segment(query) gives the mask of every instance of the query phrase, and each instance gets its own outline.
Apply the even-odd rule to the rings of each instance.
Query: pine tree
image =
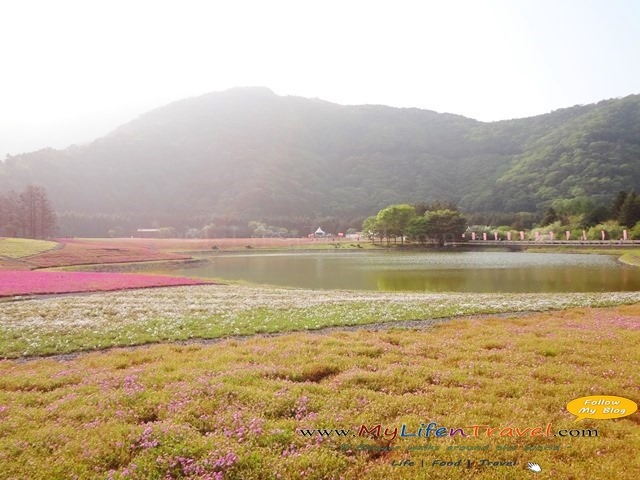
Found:
[[[18,194],[12,190],[0,197],[0,234],[9,237],[16,237],[19,232]]]
[[[614,200],[611,207],[611,218],[615,219],[619,219],[622,208],[625,201],[628,195],[627,191],[619,191]]]
[[[8,210],[8,201],[6,195],[0,193],[0,237],[5,233],[6,226],[8,222],[9,211]]]
[[[625,200],[621,208],[619,217],[618,218],[620,224],[632,228],[636,223],[640,221],[640,200],[634,190],[627,195]]]
[[[18,233],[22,236],[28,238],[45,238],[51,236],[56,228],[57,220],[44,187],[40,186],[29,185],[19,194],[17,205]]]
[[[40,238],[47,238],[52,236],[55,232],[57,225],[57,218],[55,212],[52,207],[45,188],[43,187],[39,187],[40,191],[39,196],[39,201],[38,205],[39,213],[38,217]]]
[[[552,223],[556,222],[559,218],[557,213],[553,207],[549,207],[544,216],[540,224],[543,226],[549,225]]]

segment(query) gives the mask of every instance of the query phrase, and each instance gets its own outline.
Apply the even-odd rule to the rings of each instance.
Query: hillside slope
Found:
[[[619,190],[637,188],[640,178],[640,95],[569,108],[532,118],[486,123],[459,116],[418,109],[403,109],[372,105],[344,106],[315,99],[278,96],[266,88],[239,88],[182,100],[149,112],[92,143],[63,150],[48,149],[8,158],[0,167],[0,190],[18,189],[30,182],[47,186],[57,211],[139,215],[154,219],[159,216],[216,215],[249,218],[333,215],[347,217],[367,215],[390,203],[441,200],[455,201],[466,211],[537,211],[554,199],[581,196],[607,201]]]

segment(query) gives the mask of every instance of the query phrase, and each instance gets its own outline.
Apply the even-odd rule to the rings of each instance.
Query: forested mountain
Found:
[[[59,150],[48,149],[9,157],[0,166],[0,192],[32,184],[45,185],[58,213],[95,223],[102,217],[106,226],[127,219],[136,224],[157,222],[163,225],[184,228],[224,218],[226,222],[244,226],[247,220],[297,219],[302,223],[326,216],[355,221],[393,203],[442,200],[456,202],[463,211],[540,211],[557,198],[588,197],[607,204],[619,190],[637,190],[640,183],[640,95],[569,108],[532,118],[484,123],[457,115],[373,105],[343,106],[316,99],[278,96],[266,88],[239,88],[178,101],[147,113],[90,144]]]

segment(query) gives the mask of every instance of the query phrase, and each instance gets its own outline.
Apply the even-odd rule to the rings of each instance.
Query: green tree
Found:
[[[375,238],[378,233],[379,228],[378,221],[376,216],[371,216],[366,218],[363,222],[362,227],[363,234],[369,236],[375,245]]]
[[[419,217],[414,218],[407,229],[407,233],[410,239],[418,241],[423,244],[426,243],[429,236],[429,232],[428,219],[424,215]]]
[[[545,213],[545,214],[540,224],[541,226],[545,226],[555,222],[559,220],[559,217],[556,211],[553,207],[549,207]]]
[[[627,191],[619,191],[612,203],[611,208],[611,219],[619,219],[622,209],[624,203],[628,195]]]
[[[603,223],[590,228],[587,232],[587,238],[590,240],[602,240],[602,231],[606,232],[605,233],[605,240],[617,240],[622,238],[623,234],[623,227],[615,220],[610,220]]]
[[[412,205],[404,204],[399,204],[397,205],[391,205],[379,211],[377,218],[379,225],[385,233],[387,240],[387,244],[391,243],[389,238],[394,237],[394,243],[397,242],[397,237],[401,236],[401,243],[403,243],[407,228],[416,215],[415,213],[415,209]]]
[[[55,213],[52,208],[45,188],[41,186],[29,185],[19,195],[16,207],[19,227],[22,236],[29,238],[46,238],[52,235],[57,225],[57,219]]]
[[[631,227],[635,225],[640,219],[640,199],[636,193],[633,191],[627,195],[623,204],[622,205],[618,219],[619,223],[626,226]]]
[[[17,194],[13,191],[6,194],[0,194],[0,236],[15,236],[17,232],[16,218],[17,210]]]
[[[444,210],[457,211],[458,209],[456,204],[452,202],[446,201],[437,200],[426,206],[426,211],[433,211]]]
[[[591,227],[608,219],[609,217],[609,210],[603,205],[599,205],[592,207],[594,208],[583,213],[580,221],[579,226],[583,228],[587,228]]]
[[[415,212],[418,217],[422,217],[429,209],[429,205],[427,203],[423,202],[417,202],[414,206]]]
[[[459,238],[466,228],[467,224],[467,220],[460,212],[447,209],[427,212],[425,215],[427,228],[426,229],[426,235],[431,238],[436,239],[442,246],[448,237]]]

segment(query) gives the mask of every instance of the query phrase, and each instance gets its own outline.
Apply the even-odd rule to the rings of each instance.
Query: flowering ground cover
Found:
[[[429,319],[466,315],[511,312],[555,310],[579,307],[607,306],[640,302],[640,292],[549,294],[512,294],[406,293],[341,291],[319,291],[238,285],[204,285],[197,286],[165,288],[36,299],[0,303],[0,357],[15,357],[70,352],[100,348],[196,338],[218,338],[233,335],[244,335],[318,329],[332,326],[361,325],[404,320]]]
[[[5,270],[30,270],[31,266],[25,262],[18,260],[4,257],[0,257],[0,271]]]
[[[84,243],[64,240],[62,248],[45,252],[28,258],[30,264],[37,268],[95,264],[137,262],[163,260],[186,259],[191,257],[183,255],[140,247],[112,246],[102,243]]]
[[[0,477],[22,480],[187,478],[239,480],[296,479],[330,480],[457,479],[553,478],[607,480],[617,478],[639,478],[640,413],[612,420],[584,420],[576,423],[564,406],[580,396],[601,394],[618,395],[640,402],[640,321],[640,305],[599,309],[588,308],[532,314],[518,317],[453,320],[422,330],[403,329],[338,331],[324,334],[305,332],[266,338],[228,339],[214,344],[162,345],[84,354],[68,359],[0,360]],[[137,292],[90,296],[76,311],[58,299],[2,305],[16,309],[7,317],[44,327],[53,335],[52,324],[74,320],[73,328],[101,330],[107,326],[103,315],[125,322],[125,313],[148,317],[145,322],[186,309],[181,319],[193,315],[204,319],[220,298],[207,305],[204,294],[196,296],[191,306],[185,298],[175,308],[167,301],[157,304],[168,291],[147,301]],[[597,430],[597,437],[489,436],[485,428],[530,429],[549,426],[552,435],[563,429]],[[406,424],[408,434],[431,422],[447,428],[479,429],[480,436],[404,437],[390,433]],[[297,303],[280,290],[271,293],[285,317],[288,308],[302,308],[312,295]],[[360,434],[363,425],[372,430],[378,424],[387,435]],[[265,291],[257,290],[249,310],[264,302]],[[316,299],[316,310],[332,309],[328,298]],[[537,475],[527,469],[527,462],[537,462],[543,470]],[[233,301],[220,308],[220,315],[231,315]],[[319,435],[315,429],[333,430],[331,435]],[[433,466],[461,460],[460,466]],[[511,466],[490,465],[482,460],[507,463]],[[226,292],[233,297],[243,291],[232,288]],[[343,437],[334,430],[350,430]]]
[[[327,242],[327,240],[319,240],[304,238],[230,238],[208,239],[164,239],[142,238],[127,238],[101,239],[84,238],[80,239],[61,239],[66,243],[77,243],[87,245],[96,245],[121,248],[141,248],[171,251],[195,251],[200,250],[211,251],[214,246],[221,250],[231,250],[244,249],[248,246],[260,249],[276,249],[318,244]]]
[[[50,250],[58,246],[58,243],[49,241],[17,238],[0,238],[0,257],[19,258],[37,254]]]
[[[122,290],[127,289],[167,286],[186,285],[196,285],[207,283],[196,279],[151,275],[108,273],[45,271],[0,271],[0,297],[39,294],[50,294]]]

